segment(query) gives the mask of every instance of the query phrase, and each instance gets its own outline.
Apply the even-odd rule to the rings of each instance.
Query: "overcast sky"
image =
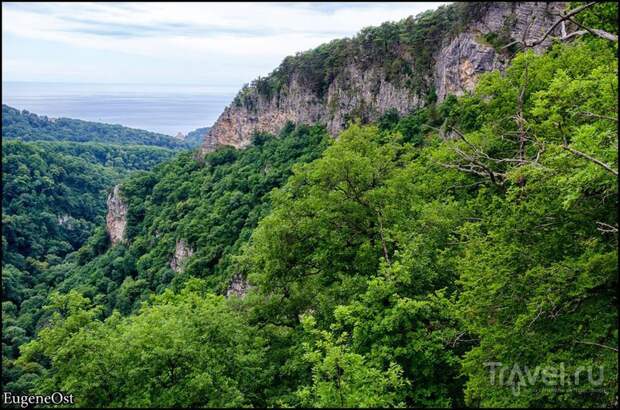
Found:
[[[401,19],[444,4],[438,2],[379,3],[20,3],[2,2],[2,64],[4,81],[44,81],[63,82],[203,84],[234,89],[260,75],[265,75],[278,65],[285,56],[315,47],[329,40],[353,35],[364,27]]]

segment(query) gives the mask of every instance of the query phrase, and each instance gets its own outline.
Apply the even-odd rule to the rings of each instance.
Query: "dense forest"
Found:
[[[2,243],[37,253],[3,260],[3,384],[8,391],[33,393],[70,392],[83,407],[613,407],[618,405],[618,59],[618,43],[587,32],[554,45],[542,55],[526,49],[518,52],[506,71],[483,74],[473,93],[429,104],[404,116],[390,110],[375,123],[353,122],[334,140],[321,125],[288,124],[279,135],[256,133],[248,149],[221,148],[202,157],[187,151],[150,169],[133,172],[121,181],[121,195],[128,208],[126,241],[112,245],[102,225],[73,253],[69,246],[22,241],[14,233]],[[12,155],[38,165],[22,166],[14,158],[3,172],[15,176],[3,188],[14,195],[6,210],[40,202],[75,183],[88,190],[63,206],[82,212],[90,193],[111,185],[112,178],[77,182],[56,168],[81,167],[103,168],[111,159],[88,160],[73,146],[44,150],[35,144],[15,143]],[[617,3],[603,3],[578,15],[574,22],[617,34]],[[70,152],[73,163],[54,166],[56,159]],[[49,264],[40,258],[50,249],[60,249]],[[38,269],[35,276],[21,273],[29,263]],[[73,238],[63,231],[65,243]]]
[[[44,140],[51,141],[99,142],[109,144],[127,144],[157,146],[173,149],[185,149],[190,148],[187,144],[171,136],[156,133],[122,126],[65,118],[54,119],[32,113],[25,110],[21,111],[3,104],[2,109],[2,139],[18,139],[24,141]]]
[[[3,342],[3,386],[12,387],[11,382],[16,376],[11,362],[18,354],[18,347],[32,337],[43,324],[41,310],[50,292],[64,277],[65,273],[55,267],[61,263],[66,255],[79,249],[104,221],[108,191],[115,184],[134,171],[148,169],[175,156],[183,145],[171,145],[175,149],[164,147],[170,145],[167,137],[142,131],[68,119],[60,128],[50,128],[42,117],[3,106],[2,183],[2,254]],[[83,142],[71,141],[72,135],[67,130],[75,125],[89,124],[87,129],[73,128]]]

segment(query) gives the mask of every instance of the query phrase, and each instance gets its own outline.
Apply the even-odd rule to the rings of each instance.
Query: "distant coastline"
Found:
[[[5,81],[2,84],[2,103],[22,110],[26,110],[53,118],[63,117],[115,124],[151,131],[173,136],[180,132],[186,134],[195,129],[210,126],[234,97],[234,87],[214,87],[186,84],[123,84],[39,82]]]

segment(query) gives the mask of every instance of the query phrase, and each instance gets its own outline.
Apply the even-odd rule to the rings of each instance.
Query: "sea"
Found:
[[[127,126],[174,136],[179,132],[186,134],[194,129],[211,126],[224,109],[233,99],[236,93],[234,87],[218,87],[201,85],[175,84],[111,84],[32,82],[12,82],[2,82],[2,103],[18,109],[54,118],[64,117]]]

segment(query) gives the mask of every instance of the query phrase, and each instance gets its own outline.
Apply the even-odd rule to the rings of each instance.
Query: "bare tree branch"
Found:
[[[447,343],[451,345],[451,347],[455,347],[457,343],[474,342],[479,341],[479,339],[460,339],[467,333],[464,331],[458,334],[452,341],[448,340]]]
[[[446,168],[450,168],[459,170],[465,172],[471,173],[479,176],[486,177],[488,176],[488,174],[478,170],[472,166],[466,167],[461,165],[440,163],[440,165]]]
[[[391,265],[391,262],[389,256],[385,239],[383,231],[384,231],[382,220],[382,215],[381,211],[377,210],[376,212],[377,214],[379,225],[380,239],[381,239],[383,254],[384,252],[384,257],[388,265]]]
[[[609,33],[603,30],[593,28],[589,28],[583,25],[574,19],[568,16],[568,20],[577,26],[595,36],[597,36],[608,40],[617,42],[618,40],[617,36],[611,33]],[[584,34],[586,33],[581,33]]]
[[[590,32],[599,37],[613,42],[618,42],[618,36],[611,33],[609,33],[603,30],[593,28],[588,30],[590,31]]]
[[[553,33],[557,26],[561,24],[561,36],[558,40],[565,41],[576,36],[588,33],[610,41],[617,42],[618,36],[600,29],[588,28],[576,22],[572,17],[576,15],[597,3],[598,2],[591,2],[566,12],[562,12],[559,19],[545,32],[543,36],[529,43],[525,40],[525,34],[521,40],[516,40],[502,47],[501,49],[507,48],[513,45],[519,44],[526,48],[534,47],[542,43]],[[565,21],[570,21],[583,29],[567,34],[566,31]],[[524,34],[529,31],[529,25],[526,29]]]
[[[612,167],[605,163],[589,155],[570,147],[565,142],[562,146],[562,148],[574,154],[579,157],[586,159],[602,167],[614,175],[618,177],[618,171],[612,168]]]
[[[542,303],[538,307],[538,312],[535,318],[528,324],[527,329],[530,329],[533,324],[539,319],[544,312]]]
[[[566,28],[566,26],[565,21],[562,21],[561,24],[561,36],[564,37],[567,35]]]
[[[589,345],[592,345],[601,347],[612,350],[618,352],[618,349],[613,347],[593,342],[581,341],[577,341],[577,343]]]
[[[599,226],[597,229],[602,232],[607,233],[617,233],[618,231],[618,226],[614,226],[603,222],[598,221],[595,223]]]
[[[597,114],[590,112],[578,112],[578,114],[588,117],[592,118],[603,119],[609,120],[617,122],[619,118],[615,117]]]

